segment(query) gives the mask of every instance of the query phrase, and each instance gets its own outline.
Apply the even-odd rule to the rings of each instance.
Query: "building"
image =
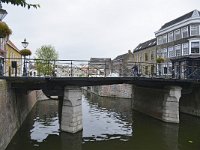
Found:
[[[90,58],[90,61],[88,63],[88,70],[89,76],[106,76],[110,74],[111,72],[111,58]]]
[[[123,54],[118,56],[114,59],[112,61],[112,73],[115,73],[119,75],[120,76],[131,76],[132,74],[132,68],[134,64],[133,61],[134,61],[133,58],[134,60],[133,54],[130,49],[129,51],[128,49],[128,53]]]
[[[200,13],[198,10],[194,10],[184,15],[166,23],[158,30],[155,34],[157,41],[157,57],[161,57],[165,59],[165,63],[162,64],[161,71],[162,74],[172,75],[176,75],[176,77],[181,78],[188,78],[193,77],[194,74],[200,66],[200,61],[199,63],[200,57]]]
[[[0,75],[2,76],[4,73],[4,59],[6,56],[6,47],[5,49],[7,38],[0,38]]]
[[[76,65],[78,66],[73,65],[73,66],[65,64],[56,64],[55,67],[55,76],[58,77],[87,77],[87,70],[89,70],[85,67],[81,66]]]
[[[4,71],[5,75],[14,76],[20,76],[22,73],[22,57],[20,53],[19,54],[19,50],[9,39],[8,42],[6,44],[6,58],[4,58]]]
[[[138,71],[139,75],[146,76],[152,76],[156,74],[156,38],[149,40],[145,42],[139,44],[133,51],[135,65],[137,65],[138,69]]]

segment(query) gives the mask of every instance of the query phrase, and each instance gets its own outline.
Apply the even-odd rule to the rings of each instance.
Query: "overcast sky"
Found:
[[[7,10],[8,14],[3,20],[9,25],[13,32],[10,38],[13,43],[20,49],[22,49],[21,41],[25,38],[30,43],[28,47],[33,53],[43,45],[51,45],[55,47],[56,51],[58,51],[60,59],[88,59],[92,57],[109,58],[114,58],[119,55],[127,53],[130,48],[131,52],[139,43],[149,40],[155,37],[154,32],[158,30],[165,23],[195,9],[200,10],[200,0],[35,0],[31,0],[32,3],[39,3],[42,8],[36,9],[29,9],[6,4],[3,4],[3,8]]]

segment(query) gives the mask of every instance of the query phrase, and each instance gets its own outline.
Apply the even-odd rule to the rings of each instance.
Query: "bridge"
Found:
[[[155,110],[162,106],[158,106],[153,111],[153,113],[147,112],[148,114],[153,116],[164,121],[168,122],[179,123],[179,105],[178,105],[181,94],[186,93],[193,87],[199,87],[200,83],[200,80],[182,79],[183,80],[177,79],[153,78],[139,77],[22,77],[10,77],[2,76],[0,79],[6,80],[11,86],[13,88],[19,92],[26,92],[32,90],[43,90],[46,96],[50,98],[53,96],[58,96],[60,105],[61,117],[61,130],[68,132],[73,133],[77,132],[82,129],[82,120],[81,91],[81,87],[88,86],[106,85],[119,84],[129,84],[134,85],[134,95],[139,96],[140,102],[134,101],[134,109],[139,110],[145,105],[141,103],[143,101],[141,98],[143,94],[136,94],[143,92],[147,89],[147,93],[146,91],[145,94],[159,102],[159,105],[163,103],[162,110],[158,110],[159,116]],[[153,93],[148,93],[148,92],[153,89]],[[154,107],[156,106],[148,106],[149,108]],[[140,90],[141,87],[145,89]],[[161,96],[157,94],[163,95]]]
[[[7,81],[11,88],[16,90],[18,92],[27,92],[33,90],[42,90],[47,97],[52,98],[52,96],[58,96],[59,100],[59,107],[61,114],[61,130],[72,133],[82,130],[82,118],[81,91],[81,87],[90,86],[104,85],[123,84],[129,84],[133,85],[133,91],[134,99],[132,104],[134,109],[141,111],[149,115],[159,119],[166,122],[179,123],[179,98],[184,94],[192,93],[192,89],[200,87],[200,80],[195,78],[173,78],[169,76],[130,76],[122,76],[112,77],[108,76],[107,72],[106,62],[104,68],[101,63],[101,68],[98,68],[96,63],[94,68],[101,73],[96,76],[93,73],[92,76],[88,74],[83,77],[73,77],[73,64],[71,60],[70,67],[70,77],[59,77],[52,74],[52,76],[44,76],[40,77],[34,76],[28,76],[24,71],[22,76],[17,76],[17,73],[13,76],[9,74],[7,75],[0,76],[0,79]],[[87,73],[89,73],[89,67],[87,67]],[[102,69],[103,67],[103,75],[101,74]],[[50,63],[48,61],[48,68]],[[147,99],[154,99],[152,101]]]

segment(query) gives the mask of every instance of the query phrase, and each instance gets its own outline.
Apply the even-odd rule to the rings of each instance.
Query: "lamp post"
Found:
[[[23,76],[27,76],[27,69],[25,64],[26,62],[25,63],[26,58],[26,55],[24,55],[24,59],[23,72]],[[25,50],[28,45],[29,44],[26,40],[25,38],[23,42],[21,42],[23,47],[24,47]]]
[[[6,15],[7,15],[7,11],[3,9],[2,8],[1,1],[0,4],[0,20],[1,22]]]

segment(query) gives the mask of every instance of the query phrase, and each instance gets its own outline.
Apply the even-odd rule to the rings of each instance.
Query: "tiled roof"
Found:
[[[156,38],[149,40],[143,43],[140,43],[134,50],[134,52],[145,49],[149,47],[152,47],[156,45]]]
[[[196,15],[200,16],[200,12],[198,10],[194,10],[186,14],[171,21],[164,24],[160,29],[161,30],[172,25],[187,19],[190,18],[196,13]]]

